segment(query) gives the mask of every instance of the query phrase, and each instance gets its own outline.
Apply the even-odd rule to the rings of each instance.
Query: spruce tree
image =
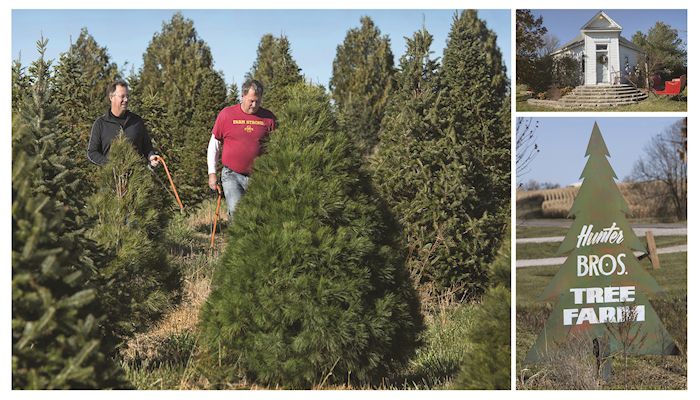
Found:
[[[20,107],[22,99],[26,94],[29,86],[28,77],[26,71],[26,67],[23,67],[20,59],[15,59],[12,63],[12,113],[14,115],[20,112]]]
[[[398,237],[399,229],[379,203],[361,167],[361,159],[345,134],[338,132],[329,101],[322,88],[300,84],[289,91],[289,101],[278,114],[282,127],[273,133],[266,153],[256,160],[248,191],[239,204],[233,224],[229,228],[229,243],[215,273],[212,293],[202,312],[203,329],[211,348],[224,360],[237,363],[248,377],[259,383],[299,388],[326,383],[376,383],[400,366],[414,353],[422,325],[417,298],[403,265],[404,255]]]
[[[283,107],[287,100],[286,93],[286,88],[295,84],[302,82],[303,78],[300,73],[300,69],[291,54],[290,44],[286,36],[283,35],[277,38],[270,34],[266,34],[261,38],[257,53],[257,57],[250,71],[245,77],[255,79],[261,82],[265,88],[263,100],[264,107],[274,111]]]
[[[228,88],[226,101],[226,105],[228,106],[240,103],[240,97],[238,85],[234,82],[232,82],[230,86]]]
[[[509,145],[509,117],[505,75],[499,51],[495,45],[495,36],[477,17],[475,12],[467,11],[455,16],[441,68],[430,56],[429,48],[433,38],[424,30],[417,32],[407,43],[407,52],[401,59],[399,72],[396,77],[397,89],[393,95],[379,134],[380,144],[371,162],[377,186],[404,227],[409,248],[408,267],[430,296],[454,294],[457,298],[478,298],[488,283],[488,265],[499,247],[506,219],[510,182]]]
[[[89,161],[85,157],[93,122],[99,116],[104,114],[108,106],[106,89],[109,84],[120,77],[116,64],[111,60],[106,47],[101,47],[84,27],[75,43],[72,43],[69,49],[61,55],[55,69],[55,84],[54,97],[60,109],[56,122],[69,155],[75,159],[78,166],[87,176],[91,176],[88,169]]]
[[[85,239],[65,226],[66,213],[46,195],[33,193],[32,176],[37,163],[20,149],[13,150],[12,222],[12,389],[93,389],[126,387],[123,372],[109,357],[113,350],[102,341],[98,325],[101,317],[95,289],[89,286],[92,267],[82,247]]]
[[[104,321],[103,312],[95,297],[100,288],[96,283],[94,271],[106,257],[85,235],[84,200],[80,195],[83,182],[75,167],[74,160],[66,154],[55,126],[57,111],[52,94],[51,62],[44,58],[47,42],[43,37],[37,44],[40,57],[29,67],[27,92],[20,99],[20,111],[13,119],[13,388],[106,388],[123,386],[122,372],[114,366],[109,356],[114,351],[113,342],[99,329]]]
[[[137,79],[131,82],[131,108],[140,115],[153,115],[154,111],[147,108],[142,98],[150,93],[160,98],[167,111],[164,119],[159,122],[165,127],[163,133],[153,132],[152,137],[157,149],[165,158],[181,197],[186,204],[194,204],[207,195],[206,174],[202,167],[206,162],[206,147],[211,134],[211,129],[218,113],[226,104],[226,86],[220,73],[213,69],[213,60],[210,48],[198,35],[192,21],[183,17],[181,13],[175,13],[170,21],[163,24],[161,31],[154,35],[143,57],[143,65]]]
[[[380,143],[376,154],[371,159],[370,164],[374,173],[374,181],[378,189],[402,224],[404,228],[409,250],[407,266],[416,279],[424,275],[425,256],[435,251],[426,243],[435,238],[425,238],[425,227],[417,223],[419,218],[427,225],[432,223],[427,213],[414,209],[421,200],[425,201],[427,193],[421,194],[425,189],[426,182],[430,180],[430,164],[426,165],[426,156],[433,153],[425,152],[439,140],[441,135],[436,104],[439,92],[438,61],[431,58],[430,46],[432,42],[432,36],[423,28],[406,41],[406,53],[401,57],[396,79],[397,88],[392,94],[379,134]]]
[[[448,252],[438,248],[440,271],[434,275],[443,287],[456,285],[463,288],[463,293],[468,297],[483,290],[485,266],[490,263],[499,247],[509,211],[510,187],[510,127],[508,91],[508,81],[501,55],[496,43],[496,35],[479,19],[476,10],[467,10],[455,15],[444,53],[440,72],[442,89],[438,105],[443,123],[443,142],[439,145],[443,160],[437,162],[437,172],[432,179],[432,206],[427,208],[434,216],[434,226],[441,227],[444,237],[455,241]]]
[[[333,62],[333,70],[329,88],[339,112],[339,122],[342,130],[348,134],[361,152],[370,153],[377,142],[377,135],[389,96],[393,86],[394,62],[388,35],[383,36],[370,17],[365,16],[360,19],[361,27],[348,30],[343,43],[337,47],[336,56]]]
[[[115,255],[114,259],[99,268],[99,278],[102,288],[100,299],[109,315],[108,327],[115,336],[125,338],[147,328],[149,324],[159,318],[179,296],[180,280],[179,272],[167,262],[163,240],[163,233],[168,218],[159,202],[170,200],[160,193],[142,158],[138,155],[129,141],[121,135],[112,142],[108,163],[98,171],[97,192],[88,199],[88,213],[96,222],[88,235],[107,251]]]

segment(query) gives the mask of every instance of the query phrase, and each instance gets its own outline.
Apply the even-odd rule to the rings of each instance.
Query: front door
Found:
[[[607,44],[596,44],[596,84],[609,84],[610,80],[609,78],[608,67],[609,62],[608,57],[608,53]]]

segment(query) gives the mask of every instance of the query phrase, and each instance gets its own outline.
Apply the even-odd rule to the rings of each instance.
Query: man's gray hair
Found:
[[[264,88],[263,87],[262,83],[257,80],[253,79],[248,79],[243,83],[242,88],[242,96],[245,96],[249,91],[252,88],[256,96],[261,97],[262,97]]]
[[[108,97],[111,97],[115,92],[117,87],[120,86],[124,87],[128,89],[128,84],[126,81],[122,80],[115,80],[115,81],[111,83],[108,87],[107,92]]]

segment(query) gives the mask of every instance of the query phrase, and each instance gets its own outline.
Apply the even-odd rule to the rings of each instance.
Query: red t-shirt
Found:
[[[222,153],[222,163],[232,170],[241,174],[249,174],[255,159],[260,153],[260,142],[275,128],[276,118],[273,113],[266,109],[261,108],[254,114],[247,114],[242,111],[240,104],[224,108],[218,115],[212,133],[217,140],[222,141],[223,148]]]

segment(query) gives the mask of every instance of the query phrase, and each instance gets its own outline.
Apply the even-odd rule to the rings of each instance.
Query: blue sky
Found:
[[[541,121],[535,133],[540,151],[530,165],[530,172],[518,178],[518,184],[532,180],[555,183],[565,186],[577,182],[586,162],[585,152],[594,122],[597,122],[610,153],[610,162],[620,181],[631,174],[634,164],[644,153],[643,149],[655,135],[660,133],[682,118],[650,117],[595,117],[544,117],[532,119]]]
[[[348,29],[358,27],[360,16],[369,15],[383,34],[390,37],[396,65],[405,48],[405,37],[409,37],[424,24],[434,38],[432,49],[435,57],[441,57],[455,10],[182,10],[183,15],[193,21],[198,34],[211,48],[216,69],[222,71],[228,85],[234,80],[239,86],[255,59],[260,37],[267,32],[277,36],[284,34],[289,38],[293,56],[307,78],[327,87],[332,71],[332,63],[338,45],[342,43]],[[27,64],[36,58],[35,42],[42,35],[49,39],[48,57],[57,60],[60,53],[67,50],[71,39],[77,39],[81,28],[85,27],[101,46],[106,46],[112,59],[121,69],[126,65],[127,74],[133,65],[137,72],[142,63],[142,57],[153,35],[161,30],[162,23],[170,20],[175,10],[12,10],[12,58],[16,59],[21,54],[22,63]],[[498,36],[498,42],[510,74],[510,10],[480,10],[479,15]]]
[[[622,36],[630,40],[636,31],[641,31],[646,34],[650,28],[654,26],[657,21],[663,22],[678,30],[679,36],[687,46],[687,10],[634,10],[612,9],[610,10],[601,10],[623,27]],[[549,33],[557,37],[562,45],[575,38],[580,33],[580,28],[594,16],[600,10],[596,9],[578,10],[571,9],[563,10],[546,10],[532,9],[533,16],[543,16],[543,26],[547,27]]]

